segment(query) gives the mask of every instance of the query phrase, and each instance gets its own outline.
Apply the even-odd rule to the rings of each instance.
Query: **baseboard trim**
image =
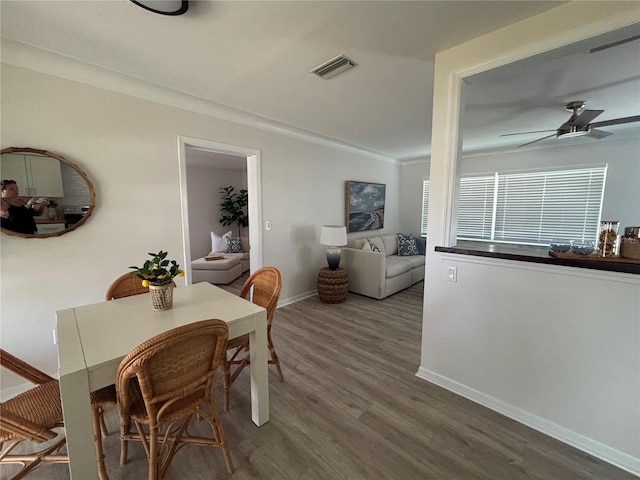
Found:
[[[416,373],[417,377],[437,385],[464,397],[525,425],[618,467],[636,475],[640,475],[640,460],[561,426],[555,423],[514,406],[426,369],[420,367]]]
[[[305,292],[285,299],[281,299],[278,303],[277,308],[283,307],[303,300],[311,297],[317,295],[316,289],[311,291]]]

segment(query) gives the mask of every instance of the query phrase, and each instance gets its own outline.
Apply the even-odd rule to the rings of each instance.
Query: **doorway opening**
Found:
[[[184,263],[185,267],[185,280],[187,284],[192,284],[191,260],[207,254],[210,250],[211,242],[210,231],[216,231],[222,235],[221,228],[226,228],[225,232],[236,227],[224,227],[219,224],[219,215],[210,214],[212,207],[217,208],[220,202],[219,186],[225,186],[234,180],[248,190],[248,209],[249,225],[247,229],[250,243],[250,271],[253,272],[262,266],[262,244],[261,184],[260,151],[201,139],[179,136],[179,163]],[[221,185],[211,183],[210,188],[200,182],[189,185],[188,178],[194,178],[193,173],[198,173],[198,169],[206,174],[201,177],[217,178]]]

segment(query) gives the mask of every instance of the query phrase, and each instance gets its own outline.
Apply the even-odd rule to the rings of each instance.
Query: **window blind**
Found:
[[[494,240],[548,244],[553,238],[563,238],[573,240],[595,240],[597,236],[606,176],[606,166],[595,168],[587,168],[555,171],[499,174],[496,208],[496,215]]]
[[[423,180],[423,192],[422,196],[423,200],[422,205],[422,210],[421,233],[422,236],[426,236],[427,232],[428,222],[429,196],[430,180]]]
[[[596,240],[598,232],[606,180],[607,166],[564,169],[556,169],[548,171],[506,172],[461,177],[460,182],[457,217],[458,221],[457,230],[459,239],[497,241],[528,244],[549,244],[552,239],[583,240]],[[427,230],[429,195],[429,179],[423,182],[423,196],[421,233],[425,236]]]
[[[461,177],[460,182],[458,208],[458,237],[466,239],[492,239],[493,230],[495,195],[498,176],[494,175],[467,177]]]

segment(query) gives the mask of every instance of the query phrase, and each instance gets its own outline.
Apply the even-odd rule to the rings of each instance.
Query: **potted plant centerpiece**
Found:
[[[161,250],[157,253],[148,253],[152,258],[144,263],[143,267],[132,266],[131,268],[136,270],[136,276],[142,280],[142,285],[149,288],[151,294],[153,309],[157,311],[168,310],[172,308],[173,292],[175,285],[173,280],[176,276],[183,277],[185,272],[180,269],[176,261],[166,259],[168,253]]]

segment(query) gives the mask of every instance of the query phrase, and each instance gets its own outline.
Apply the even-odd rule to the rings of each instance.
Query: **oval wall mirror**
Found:
[[[87,176],[78,166],[59,155],[43,150],[19,147],[11,147],[0,150],[0,175],[2,182],[1,199],[2,207],[0,213],[2,224],[0,230],[5,234],[27,238],[43,238],[59,236],[74,230],[85,223],[95,207],[95,194],[93,185]]]

